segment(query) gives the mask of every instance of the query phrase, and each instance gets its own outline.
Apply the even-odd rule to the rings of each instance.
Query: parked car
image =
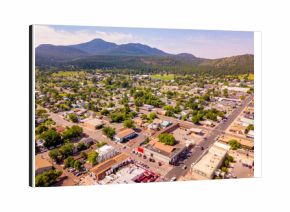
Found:
[[[178,179],[176,177],[172,177],[170,181],[171,182],[176,181]]]

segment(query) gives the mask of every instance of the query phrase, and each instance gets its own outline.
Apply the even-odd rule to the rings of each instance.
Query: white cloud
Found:
[[[52,27],[43,25],[37,25],[35,28],[35,45],[37,46],[41,44],[67,45],[77,44],[80,43],[87,42],[96,38],[100,38],[106,41],[113,42],[120,44],[132,42],[137,42],[138,38],[130,34],[116,32],[90,31],[85,30],[73,31],[57,30]]]
[[[120,44],[122,44],[132,42],[137,42],[138,38],[137,37],[132,35],[133,34],[128,34],[116,32],[108,32],[96,31],[96,37],[100,38],[107,41],[114,42]]]

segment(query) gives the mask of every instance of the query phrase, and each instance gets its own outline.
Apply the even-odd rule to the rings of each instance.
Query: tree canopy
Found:
[[[160,134],[158,137],[159,141],[167,145],[173,146],[176,142],[176,141],[173,135],[168,133],[162,133],[164,134]]]
[[[42,173],[38,175],[36,175],[35,180],[35,186],[38,187],[47,187],[53,185],[62,174],[62,171],[55,170],[51,170]]]

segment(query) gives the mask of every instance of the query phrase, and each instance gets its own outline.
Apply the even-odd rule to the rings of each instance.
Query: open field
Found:
[[[159,74],[156,74],[151,76],[153,79],[168,80],[173,80],[174,79],[174,75],[173,74],[163,75]]]

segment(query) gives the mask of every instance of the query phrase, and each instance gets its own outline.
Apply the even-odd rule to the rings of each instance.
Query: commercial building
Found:
[[[106,172],[110,170],[113,167],[115,167],[124,162],[128,157],[128,155],[122,153],[114,157],[99,164],[91,169],[90,172],[94,174],[96,178],[96,180],[102,180],[107,174]]]
[[[137,133],[132,129],[128,128],[126,128],[115,135],[114,138],[117,142],[123,142],[127,140],[135,137],[136,135],[137,137]]]
[[[212,179],[214,176],[215,171],[221,166],[226,155],[230,148],[230,146],[223,144],[219,142],[215,142],[213,145],[203,157],[196,163],[191,165],[191,172],[194,178],[194,179],[201,180],[208,179]]]
[[[138,147],[137,151],[149,157],[165,163],[171,164],[175,164],[186,151],[188,146],[184,143],[180,143],[173,146],[166,145],[158,141],[158,139],[153,139],[147,144],[143,147]]]
[[[114,147],[107,145],[105,145],[97,149],[96,150],[96,151],[98,154],[97,162],[100,163],[103,161],[104,161],[113,157],[118,154],[118,152]]]

